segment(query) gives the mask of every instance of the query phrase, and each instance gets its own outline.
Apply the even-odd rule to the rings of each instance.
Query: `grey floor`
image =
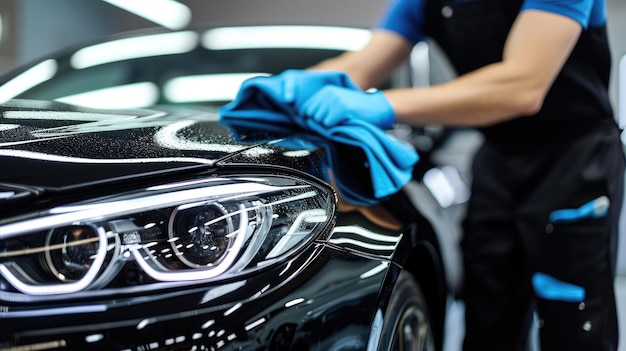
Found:
[[[461,349],[463,335],[464,331],[463,314],[463,303],[450,301],[448,307],[448,317],[446,323],[446,337],[444,341],[444,351],[460,351]],[[620,338],[621,342],[617,351],[626,351],[626,276],[621,276],[617,278],[615,283],[617,299],[618,315],[620,326]]]

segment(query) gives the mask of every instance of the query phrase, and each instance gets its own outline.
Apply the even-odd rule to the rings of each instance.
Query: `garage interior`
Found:
[[[38,58],[47,53],[71,44],[87,41],[112,34],[137,29],[158,26],[155,22],[143,18],[113,5],[113,1],[87,0],[0,0],[0,73]],[[190,17],[180,24],[181,28],[206,25],[215,26],[262,24],[314,24],[368,27],[374,22],[386,1],[382,0],[369,1],[355,0],[317,0],[313,1],[293,0],[178,0],[190,10]],[[623,35],[626,31],[626,2],[622,0],[607,0],[608,26],[613,58],[613,74],[611,80],[611,97],[621,126],[626,126],[626,40]],[[618,263],[618,276],[616,283],[620,319],[621,351],[626,351],[626,276],[626,205],[622,209],[621,234]],[[462,334],[459,330],[462,308],[451,304],[446,351],[458,350]],[[626,140],[623,133],[622,140]]]

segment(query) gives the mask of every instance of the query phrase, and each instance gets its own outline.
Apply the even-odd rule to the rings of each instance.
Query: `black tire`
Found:
[[[401,271],[391,294],[389,305],[383,324],[383,331],[380,342],[379,351],[436,351],[429,310],[421,290],[413,275],[405,271]]]

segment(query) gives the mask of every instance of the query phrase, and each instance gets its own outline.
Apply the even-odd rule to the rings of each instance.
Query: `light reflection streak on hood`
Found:
[[[331,239],[335,237],[337,233],[346,233],[353,234],[367,238],[376,241],[381,241],[391,243],[397,243],[401,238],[401,234],[395,235],[396,236],[388,235],[378,234],[359,226],[337,226],[334,230]]]
[[[386,235],[373,232],[365,228],[358,226],[337,226],[334,230],[328,241],[329,243],[340,246],[355,246],[361,248],[366,251],[386,257],[390,257],[402,237],[402,233],[395,235]]]
[[[193,158],[189,157],[185,158],[180,157],[158,158],[147,158],[125,159],[96,159],[65,156],[53,155],[42,153],[19,150],[0,150],[0,156],[5,156],[47,161],[72,163],[83,164],[126,164],[157,163],[167,163],[172,162],[193,163],[213,165],[214,161],[202,158]]]
[[[245,285],[247,281],[238,282],[227,284],[210,289],[206,292],[203,298],[200,302],[200,304],[204,304],[211,301],[215,299],[226,295],[237,290]]]
[[[385,271],[389,266],[389,262],[381,262],[381,264],[369,270],[360,275],[359,279],[365,279],[376,275]]]
[[[246,149],[247,146],[210,143],[203,143],[182,139],[178,137],[178,132],[197,123],[196,121],[186,121],[184,122],[173,123],[159,130],[154,137],[156,143],[163,147],[178,150],[192,150],[215,151],[229,152],[230,153],[237,152]]]
[[[37,129],[30,132],[33,137],[40,138],[51,138],[66,137],[79,134],[96,133],[102,132],[126,130],[150,127],[156,127],[170,124],[171,120],[164,118],[167,114],[164,112],[149,110],[141,110],[137,109],[131,111],[137,113],[136,115],[120,114],[101,112],[103,113],[81,112],[39,111],[4,111],[4,119],[11,120],[45,120],[86,122],[73,125],[57,127]],[[4,146],[11,145],[11,143],[0,143],[0,146]]]
[[[56,136],[58,137],[42,138],[31,140],[26,140],[22,141],[10,142],[0,143],[0,147],[9,147],[23,145],[37,143],[44,141],[48,141],[52,140],[63,139],[67,137],[68,136]]]
[[[388,245],[372,244],[363,242],[358,240],[345,238],[340,238],[338,239],[332,239],[328,242],[338,245],[345,244],[352,244],[369,250],[380,251],[393,251],[397,245]]]
[[[7,119],[31,119],[54,120],[89,121],[90,122],[67,126],[39,129],[30,132],[32,136],[39,139],[0,143],[0,147],[12,146],[62,138],[80,134],[97,133],[126,130],[141,128],[165,126],[157,132],[154,137],[156,142],[163,147],[175,149],[210,151],[235,152],[245,149],[245,146],[223,144],[225,143],[202,143],[180,139],[177,135],[178,131],[198,123],[197,121],[174,122],[167,118],[163,118],[167,114],[163,112],[146,110],[137,110],[134,112],[150,113],[142,116],[117,114],[70,112],[72,113],[56,112],[48,115],[48,112],[22,112],[9,114]],[[217,121],[219,117],[208,114],[202,114],[203,121]]]
[[[47,112],[41,112],[35,111],[31,114],[22,113],[10,114],[8,119],[39,119],[83,121],[93,121],[74,125],[41,129],[30,131],[30,135],[37,139],[5,142],[0,142],[0,147],[10,147],[70,137],[75,135],[147,128],[164,126],[153,135],[155,143],[162,147],[177,150],[186,150],[216,152],[233,153],[244,151],[248,156],[256,156],[273,153],[271,149],[260,146],[229,144],[225,139],[217,142],[202,142],[180,138],[180,131],[201,122],[216,121],[220,118],[212,114],[194,115],[203,121],[193,120],[187,120],[180,122],[174,122],[169,118],[162,118],[168,114],[164,112],[145,110],[136,110],[140,116],[134,115],[110,114],[111,118],[107,118],[108,114],[72,112],[64,119],[65,113],[54,113],[47,119]],[[166,158],[104,159],[83,158],[68,156],[52,155],[40,153],[14,150],[3,150],[0,155],[61,162],[110,164],[123,163],[178,162],[187,162],[213,165],[213,161],[202,158],[176,157]],[[19,125],[11,125],[11,129],[19,128]],[[145,115],[146,111],[151,114]]]
[[[215,151],[233,153],[243,151],[244,154],[253,157],[275,152],[259,145],[249,146],[220,143],[206,143],[178,138],[178,132],[197,123],[196,121],[187,121],[185,122],[173,123],[163,128],[156,133],[154,137],[156,143],[163,147],[179,150]]]
[[[160,126],[169,124],[169,121],[165,120],[161,120],[157,118],[165,115],[165,113],[160,113],[151,116],[139,118],[131,117],[133,118],[112,119],[61,127],[41,129],[32,132],[32,136],[39,137],[64,136],[69,136],[78,134],[97,133],[112,131],[126,130],[131,129]]]

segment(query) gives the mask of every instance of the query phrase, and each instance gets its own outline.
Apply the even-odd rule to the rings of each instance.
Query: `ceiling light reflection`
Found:
[[[287,272],[290,268],[293,261],[289,261],[285,267],[279,274],[279,276],[281,276]]]
[[[266,322],[266,318],[262,318],[245,326],[245,330],[248,331],[249,331],[265,323]]]
[[[248,26],[246,27],[227,27],[211,29],[205,32],[202,38],[202,44],[205,48],[215,50],[226,50],[260,48],[301,48],[339,50],[344,51],[354,51],[362,48],[369,40],[371,32],[365,29],[326,26],[322,27],[312,26]]]
[[[242,281],[240,282],[236,282],[216,287],[207,291],[204,296],[200,302],[200,304],[204,304],[217,298],[225,296],[237,290],[245,285],[247,281]],[[207,328],[215,322],[213,322],[201,328],[203,329]]]
[[[298,158],[307,157],[311,155],[311,151],[307,150],[297,150],[293,151],[287,151],[282,154],[287,157]]]
[[[177,150],[202,150],[211,151],[234,152],[240,151],[246,148],[246,146],[240,145],[231,145],[224,143],[207,144],[206,142],[198,142],[196,141],[183,139],[181,131],[186,128],[196,123],[195,121],[188,121],[182,122],[173,123],[160,129],[154,136],[155,142],[162,147]]]
[[[94,343],[100,341],[104,339],[104,335],[102,334],[93,334],[85,337],[85,341],[88,343]]]
[[[50,59],[38,64],[27,70],[0,86],[0,103],[5,102],[30,89],[50,79],[56,74],[58,66],[56,60]]]
[[[215,320],[210,320],[206,322],[201,326],[201,329],[206,329],[208,328],[214,324],[215,324]]]
[[[292,300],[285,303],[285,307],[287,308],[292,307],[299,304],[303,303],[306,300],[303,298],[299,298]]]
[[[387,245],[373,244],[367,243],[354,239],[342,238],[337,239],[332,239],[328,241],[331,243],[337,245],[349,244],[374,251],[378,251],[387,252],[395,250],[396,245]]]
[[[103,1],[139,16],[169,29],[175,30],[184,28],[190,23],[192,14],[190,9],[185,5],[176,1],[170,0],[103,0]]]
[[[54,100],[61,102],[90,108],[111,109],[122,109],[143,108],[152,106],[157,103],[159,96],[158,88],[155,83],[147,82],[136,83],[95,90],[83,93],[63,97]]]
[[[5,200],[3,199],[8,199],[14,196],[15,196],[15,192],[10,191],[8,192],[0,192],[0,199]]]
[[[381,262],[380,264],[373,268],[368,271],[367,271],[360,275],[360,279],[363,279],[371,277],[376,275],[386,270],[389,265],[389,262],[384,261],[386,262]]]
[[[75,69],[81,69],[107,63],[144,57],[168,55],[178,54],[188,52],[196,47],[199,39],[197,33],[189,31],[159,34],[117,40],[82,48],[72,55],[70,63]]]
[[[152,322],[156,321],[156,319],[149,319],[147,318],[140,321],[136,327],[137,330],[139,330],[143,329]]]
[[[351,234],[364,237],[365,238],[376,241],[392,243],[396,244],[401,240],[401,235],[388,235],[375,233],[369,230],[359,226],[351,225],[344,226],[338,226],[333,230],[333,234],[331,238],[345,237],[341,234]]]
[[[247,79],[258,76],[268,76],[271,74],[265,73],[233,73],[231,74],[213,74],[190,76],[178,77],[167,81],[164,85],[164,95],[167,100],[178,103],[182,103],[204,101],[230,101],[234,99],[242,83]]]
[[[244,305],[240,302],[238,303],[226,311],[225,311],[223,315],[226,317],[230,315],[234,312],[242,307]]]

